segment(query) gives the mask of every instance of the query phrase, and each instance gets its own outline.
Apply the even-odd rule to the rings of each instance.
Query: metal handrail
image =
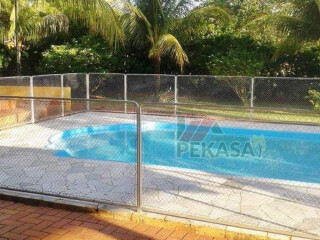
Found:
[[[38,100],[52,100],[71,101],[75,101],[94,102],[109,102],[126,103],[130,103],[134,104],[138,109],[139,105],[137,102],[133,101],[118,100],[108,99],[95,99],[77,98],[62,98],[44,97],[36,97],[12,96],[0,95],[0,99],[2,98],[15,99],[19,99]]]

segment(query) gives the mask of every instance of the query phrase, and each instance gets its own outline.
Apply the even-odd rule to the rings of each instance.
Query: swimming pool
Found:
[[[142,128],[142,152],[143,164],[198,170],[218,174],[248,177],[267,178],[316,183],[320,183],[320,134],[288,131],[275,131],[259,129],[249,129],[233,127],[199,127],[190,125],[171,123],[153,123],[145,123]],[[88,127],[68,130],[49,139],[48,149],[54,150],[57,157],[63,157],[92,160],[136,163],[136,124],[118,124],[117,125],[97,126]]]

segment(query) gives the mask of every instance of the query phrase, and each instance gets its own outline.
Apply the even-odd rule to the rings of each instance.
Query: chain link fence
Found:
[[[143,196],[142,209],[157,213],[164,213],[187,218],[212,221],[216,223],[227,224],[231,222],[256,227],[292,232],[315,234],[319,236],[320,230],[315,230],[318,223],[312,221],[319,218],[320,200],[320,157],[317,153],[320,148],[320,131],[319,112],[315,117],[311,111],[301,111],[284,114],[271,109],[238,107],[227,107],[199,104],[178,104],[176,109],[172,104],[146,104],[142,105],[141,115],[142,121],[142,156]]]
[[[297,78],[265,77],[233,76],[178,75],[178,76],[171,75],[98,73],[82,74],[72,73],[73,74],[53,75],[46,75],[30,77],[20,77],[0,78],[1,95],[22,96],[72,98],[130,100],[141,103],[146,102],[212,104],[239,106],[262,107],[274,108],[293,109],[308,109],[313,110],[314,106],[311,102],[316,94],[320,92],[320,79],[316,78]],[[73,106],[81,110],[85,110],[77,106]],[[20,87],[13,90],[12,87]]]
[[[314,78],[284,78],[264,77],[254,78],[254,105],[260,107],[269,107],[299,109],[312,109],[312,105],[310,103],[310,91],[315,91],[320,92],[320,79]]]
[[[0,177],[0,187],[3,188],[71,198],[102,202],[109,202],[132,206],[136,206],[136,178],[136,171],[137,155],[136,151],[137,139],[136,123],[137,104],[130,102],[125,102],[134,114],[116,114],[112,112],[116,105],[123,105],[123,102],[116,102],[96,100],[90,100],[90,105],[95,106],[89,111],[80,113],[76,110],[70,111],[64,116],[53,116],[49,119],[43,115],[36,116],[34,123],[17,127],[3,128],[0,132],[0,158],[1,162]],[[1,106],[7,102],[15,101],[17,106],[29,106],[25,110],[31,115],[29,105],[33,104],[36,113],[43,112],[47,107],[56,108],[55,112],[61,112],[62,100],[75,105],[86,105],[87,100],[79,99],[61,99],[0,97]],[[18,114],[19,108],[13,109],[13,114]],[[94,107],[100,108],[98,112],[94,111]],[[14,121],[7,114],[8,121]]]
[[[125,98],[125,75],[123,74],[97,73],[91,73],[89,74],[90,84],[90,98],[97,99],[109,99],[124,100]]]
[[[174,102],[175,82],[175,76],[171,75],[149,75],[131,74],[127,74],[127,96],[128,100],[140,102]]]
[[[106,74],[68,74],[0,79],[0,115],[1,119],[0,128],[0,188],[4,188],[134,207],[146,211],[229,225],[241,225],[254,229],[269,229],[320,238],[320,158],[318,152],[320,148],[320,111],[315,111],[307,96],[311,90],[320,91],[318,79],[296,79],[196,76],[144,75]],[[122,99],[134,100],[140,103],[126,101]]]
[[[27,123],[31,121],[31,113],[30,115],[31,108],[31,103],[20,102],[18,103],[14,101],[7,101],[5,102],[0,102],[0,128]],[[0,78],[0,95],[11,96],[32,96],[31,87],[31,77],[24,76],[26,77],[6,77]],[[13,112],[13,109],[17,109],[16,112]],[[27,111],[23,109],[28,109]]]
[[[251,89],[251,78],[238,76],[237,77],[219,76],[187,75],[189,76],[178,76],[178,102],[183,103],[209,103],[229,105],[250,105]]]

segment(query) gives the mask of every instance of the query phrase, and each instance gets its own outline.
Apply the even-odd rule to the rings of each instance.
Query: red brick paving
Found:
[[[60,239],[73,240],[125,240],[193,240],[207,239],[212,240],[215,238],[208,236],[201,236],[185,231],[168,229],[141,223],[140,224],[128,221],[102,218],[93,214],[69,211],[44,207],[38,207],[26,205],[9,201],[4,201],[0,200],[0,239],[25,240],[41,239],[52,240]]]

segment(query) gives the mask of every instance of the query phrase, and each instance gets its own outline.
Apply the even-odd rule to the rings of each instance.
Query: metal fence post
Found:
[[[86,74],[86,99],[89,100],[90,100],[90,74]],[[88,100],[86,104],[87,111],[90,111],[90,103]]]
[[[254,89],[255,79],[253,76],[251,79],[251,92],[250,107],[251,107],[250,112],[250,118],[251,120],[253,119],[254,109],[253,111],[254,105]]]
[[[254,90],[255,78],[251,78],[251,108],[255,107],[254,106]]]
[[[35,123],[35,114],[34,99],[31,99],[31,123]],[[34,86],[33,77],[34,76],[30,77],[30,97],[33,98],[34,96]]]
[[[178,77],[179,76],[175,75],[174,82],[174,103],[177,104],[178,102]],[[175,115],[177,115],[177,105],[175,105]]]
[[[64,91],[64,76],[65,75],[61,74],[61,97],[63,99],[65,98]],[[62,100],[61,105],[61,116],[64,117],[65,115],[64,100]]]
[[[137,212],[141,212],[142,204],[142,139],[141,118],[142,106],[137,105]]]
[[[124,74],[124,101],[127,101],[127,74]],[[127,113],[127,104],[125,104],[125,108],[124,111],[126,115]]]

